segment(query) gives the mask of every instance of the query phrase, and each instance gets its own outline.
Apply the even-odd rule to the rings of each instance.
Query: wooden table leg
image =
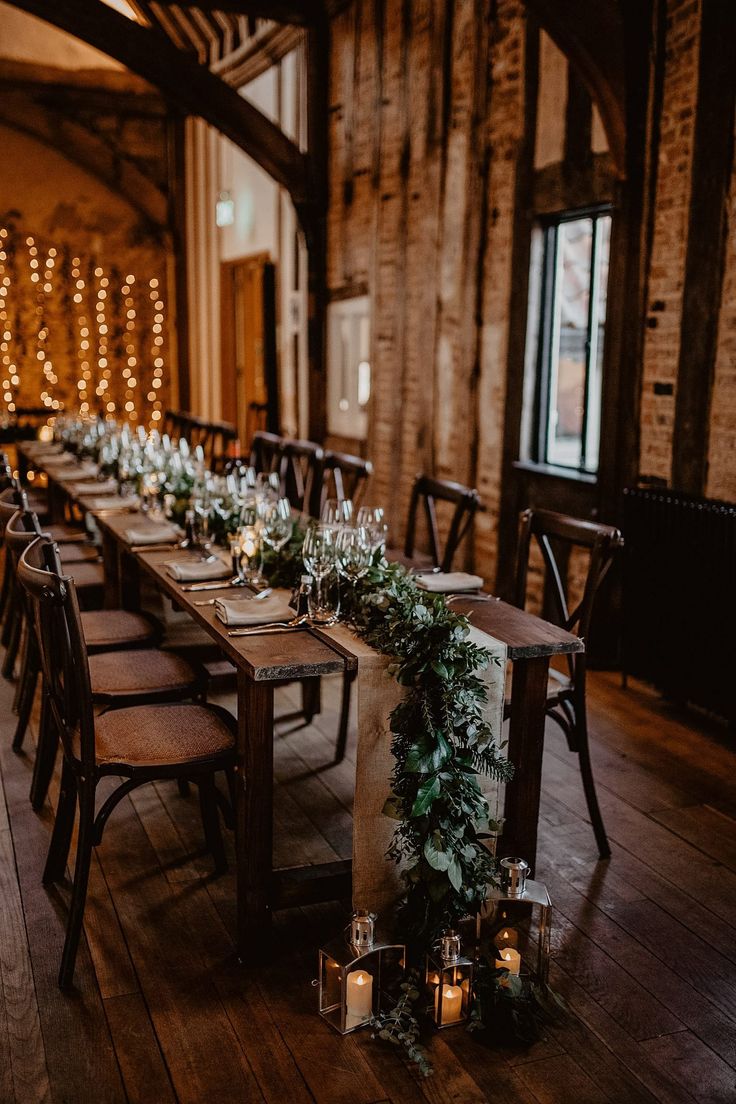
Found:
[[[533,875],[536,859],[537,834],[540,800],[549,656],[515,660],[513,667],[508,755],[515,768],[515,776],[506,788],[505,812],[506,822],[503,839],[506,854],[510,849],[529,863]]]
[[[109,609],[120,608],[121,602],[120,569],[117,541],[104,529],[102,535],[102,551],[105,581],[104,606]]]
[[[271,894],[273,859],[273,753],[274,687],[273,683],[253,681],[243,670],[237,670],[238,718],[236,811],[237,915],[237,951],[241,961],[256,959],[263,954],[264,942],[268,939],[271,919]]]
[[[140,569],[136,556],[120,547],[118,565],[120,596],[120,604],[124,609],[137,612],[141,608],[140,585]]]

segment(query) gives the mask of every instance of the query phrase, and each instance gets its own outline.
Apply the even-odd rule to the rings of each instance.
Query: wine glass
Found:
[[[385,512],[383,507],[362,506],[357,513],[356,525],[367,528],[370,536],[371,549],[374,554],[380,549],[384,554],[388,535],[388,526],[384,523]]]
[[[277,553],[287,544],[292,534],[293,526],[290,503],[287,498],[282,498],[268,509],[263,519],[261,533],[263,541]]]
[[[313,607],[315,620],[325,623],[331,623],[335,618],[335,612],[325,600],[324,581],[335,568],[335,531],[331,526],[318,523],[308,526],[303,545],[303,558],[305,567],[315,580],[315,597]]]
[[[280,478],[278,472],[259,472],[256,477],[256,496],[259,501],[274,502],[280,497]]]
[[[354,589],[359,578],[366,574],[371,564],[372,550],[370,530],[363,526],[358,527],[344,527],[338,532],[335,543],[337,566],[339,573],[351,583]]]
[[[320,520],[325,524],[338,528],[350,524],[353,513],[353,505],[351,499],[335,498],[331,498],[326,500],[322,508]]]

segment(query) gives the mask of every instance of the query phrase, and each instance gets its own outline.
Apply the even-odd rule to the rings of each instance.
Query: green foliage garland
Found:
[[[342,588],[342,604],[360,637],[391,660],[390,670],[407,692],[390,717],[393,757],[392,792],[383,811],[398,822],[388,855],[405,866],[406,898],[400,910],[400,925],[418,954],[430,946],[440,933],[479,909],[495,876],[495,861],[483,841],[483,833],[494,827],[480,785],[481,775],[506,781],[513,771],[483,714],[487,690],[477,674],[497,659],[468,639],[470,626],[467,618],[450,610],[443,596],[424,592],[404,567],[379,557],[355,587]],[[263,564],[273,585],[295,585],[301,572],[302,531],[297,531],[285,551]]]

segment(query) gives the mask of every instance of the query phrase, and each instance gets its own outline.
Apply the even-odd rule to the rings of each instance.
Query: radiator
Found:
[[[623,640],[622,657],[624,672],[651,682],[667,696],[680,703],[694,705],[728,721],[732,728],[736,727],[736,505],[691,496],[663,489],[627,489],[624,493],[624,538]]]

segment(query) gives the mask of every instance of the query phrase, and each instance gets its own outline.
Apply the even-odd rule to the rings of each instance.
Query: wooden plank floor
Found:
[[[575,762],[552,726],[546,750],[539,875],[547,880],[556,909],[552,979],[573,1013],[532,1049],[484,1049],[461,1029],[430,1039],[436,1075],[426,1083],[363,1033],[341,1040],[315,1014],[315,946],[339,929],[345,914],[338,904],[278,914],[276,925],[285,953],[248,971],[232,960],[234,886],[231,874],[214,880],[202,843],[197,801],[164,784],[141,790],[117,809],[95,858],[75,992],[63,996],[56,987],[67,891],[45,891],[39,882],[52,820],[51,804],[37,817],[27,804],[34,741],[21,756],[10,751],[12,687],[0,682],[0,1103],[81,1102],[327,1104],[484,1104],[649,1104],[653,1101],[710,1104],[736,1101],[736,778],[734,753],[720,731],[684,721],[642,686],[623,692],[612,674],[591,678],[591,718],[599,793],[614,852],[610,862],[597,861]],[[353,748],[342,765],[330,767],[339,684],[325,683],[324,712],[309,729],[282,721],[276,744],[276,852],[279,863],[325,861],[350,855]],[[279,692],[280,715],[296,708],[297,690]]]

